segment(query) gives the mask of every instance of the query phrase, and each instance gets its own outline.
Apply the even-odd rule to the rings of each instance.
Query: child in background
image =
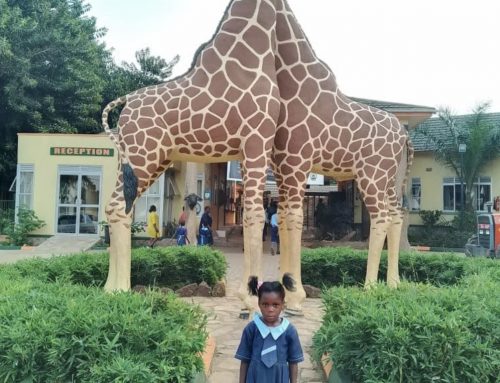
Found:
[[[241,361],[239,383],[297,383],[298,371],[298,363],[304,360],[302,349],[296,328],[285,318],[279,317],[284,306],[285,290],[284,285],[289,291],[294,291],[294,281],[290,274],[284,274],[283,279],[283,284],[278,281],[270,282],[263,282],[259,287],[257,277],[250,277],[249,284],[249,289],[252,294],[258,296],[258,304],[262,315],[256,313],[253,319],[245,328],[235,357]]]
[[[155,244],[158,240],[160,238],[159,223],[159,218],[157,213],[156,212],[156,207],[155,205],[151,205],[148,216],[147,223],[147,233],[150,238],[148,245],[151,248],[153,248]]]
[[[177,229],[175,234],[176,240],[178,246],[182,246],[186,245],[186,242],[189,243],[189,240],[187,236],[187,230],[185,226],[185,221],[181,221],[178,223],[180,223]]]
[[[277,220],[277,212],[274,212],[272,216],[271,217],[270,223],[271,229],[271,255],[280,254],[279,243],[280,243],[279,234],[279,230]]]

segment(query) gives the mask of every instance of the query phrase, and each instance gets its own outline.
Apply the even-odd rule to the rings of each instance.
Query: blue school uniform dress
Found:
[[[179,226],[177,229],[176,234],[177,244],[178,246],[182,246],[186,245],[187,229],[183,226]]]
[[[246,379],[246,383],[289,383],[290,379],[289,374],[289,363],[295,363],[302,362],[304,359],[300,341],[295,327],[284,317],[281,323],[278,327],[268,327],[263,321],[259,314],[255,314],[253,320],[245,328],[242,335],[241,341],[236,353],[235,357],[240,360],[249,363]]]

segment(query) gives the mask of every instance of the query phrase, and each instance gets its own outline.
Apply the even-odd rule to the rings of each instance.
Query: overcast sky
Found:
[[[318,56],[330,66],[336,76],[339,87],[347,95],[359,97],[437,107],[448,106],[457,114],[469,113],[474,106],[483,101],[491,101],[490,112],[500,112],[500,0],[455,1],[451,0],[348,0],[289,0],[289,3]],[[108,31],[104,40],[108,47],[114,48],[115,61],[134,61],[134,52],[149,46],[152,53],[168,60],[179,54],[181,59],[175,70],[174,75],[182,74],[188,69],[198,46],[211,38],[229,0],[89,0],[92,7],[90,14],[96,17],[98,27],[106,27]]]

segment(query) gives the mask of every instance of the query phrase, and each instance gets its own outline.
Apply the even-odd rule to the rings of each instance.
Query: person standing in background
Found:
[[[148,216],[147,223],[147,233],[150,238],[148,245],[152,249],[160,237],[159,224],[159,218],[157,213],[156,212],[156,207],[155,205],[151,205]]]

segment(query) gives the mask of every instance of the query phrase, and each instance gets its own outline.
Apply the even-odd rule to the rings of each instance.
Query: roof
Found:
[[[352,97],[348,97],[353,100],[367,105],[373,107],[384,110],[391,113],[409,113],[407,112],[418,113],[420,112],[425,113],[435,113],[436,109],[433,107],[417,105],[400,103],[385,101],[375,100],[362,98]]]
[[[444,121],[443,121],[438,117],[429,119],[418,125],[415,129],[410,131],[410,136],[414,147],[416,151],[431,151],[435,149],[433,142],[422,132],[427,131],[429,134],[440,139],[444,139],[448,136],[447,127]],[[486,113],[483,120],[484,122],[493,126],[500,126],[500,113]],[[466,115],[452,116],[458,127],[465,125],[474,114],[468,114]]]

